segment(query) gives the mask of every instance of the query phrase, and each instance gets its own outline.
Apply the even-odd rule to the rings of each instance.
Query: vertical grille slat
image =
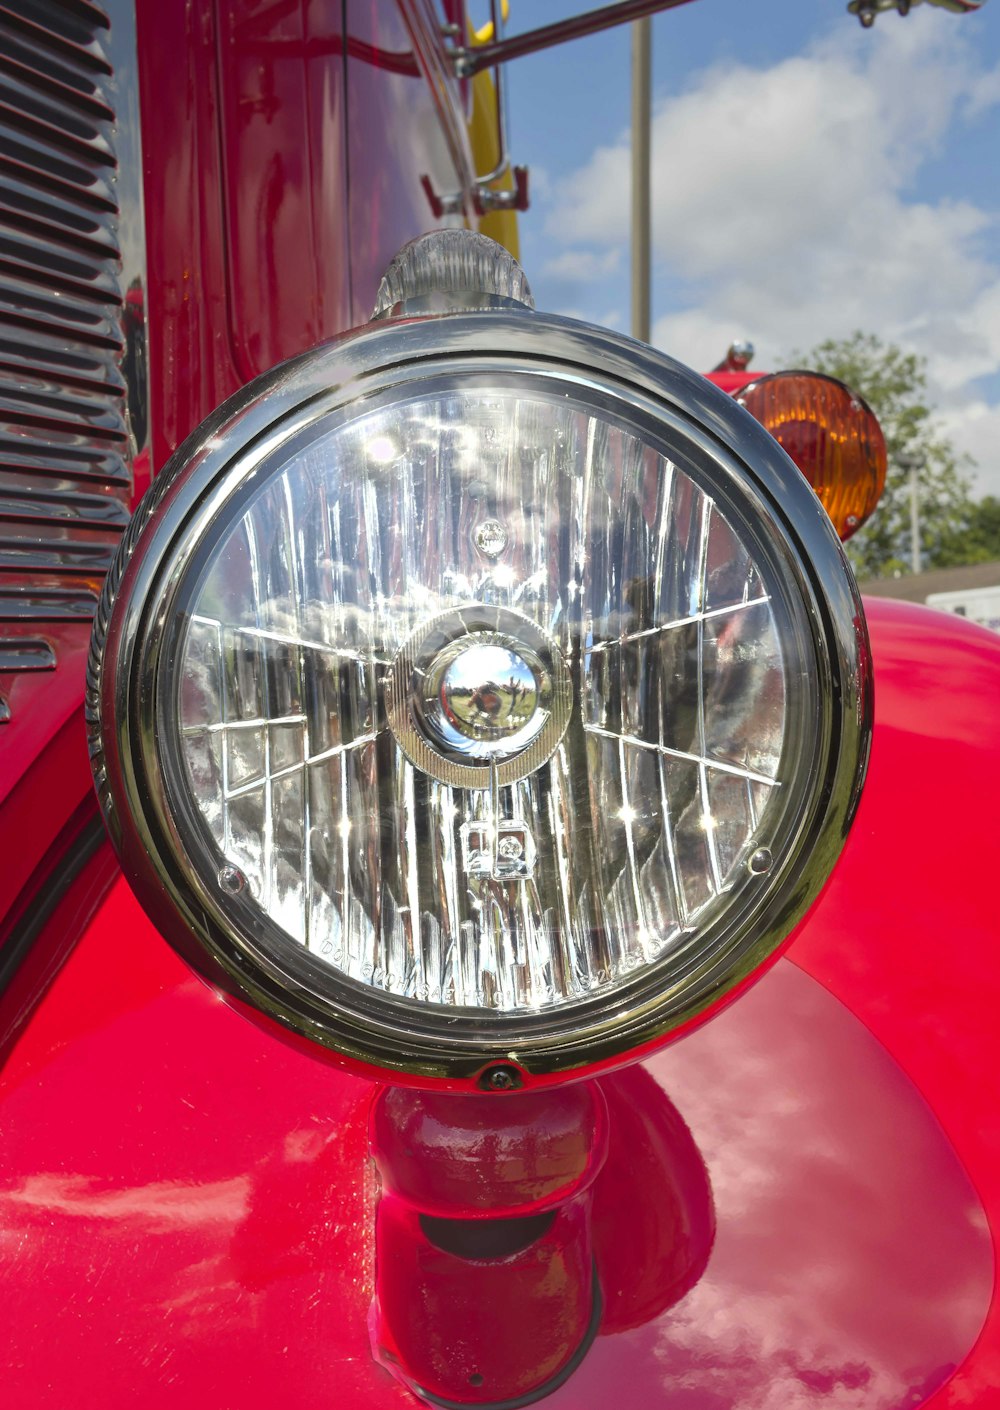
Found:
[[[127,295],[120,241],[120,206],[123,196],[116,69],[115,32],[125,30],[115,0],[107,0],[115,21],[88,0],[0,0],[0,620],[32,636],[30,651],[22,644],[0,663],[0,723],[17,720],[29,681],[14,689],[18,672],[37,670],[48,622],[61,631],[86,632],[102,579],[129,518],[134,447],[127,392],[134,381],[130,358],[142,365],[143,308]]]

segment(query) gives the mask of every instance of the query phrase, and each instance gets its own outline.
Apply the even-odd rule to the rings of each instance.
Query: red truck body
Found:
[[[121,119],[141,120],[146,279],[134,308],[148,341],[149,431],[124,485],[81,455],[81,471],[48,468],[16,450],[46,434],[60,450],[123,448],[121,433],[88,412],[74,430],[67,419],[73,390],[99,401],[90,372],[71,370],[55,400],[23,369],[34,400],[12,414],[0,507],[6,535],[0,569],[5,645],[0,690],[11,717],[0,729],[0,1044],[0,1264],[4,1272],[3,1403],[9,1407],[374,1406],[415,1403],[394,1372],[396,1349],[377,1344],[372,1298],[396,1298],[430,1364],[479,1346],[482,1363],[521,1361],[527,1385],[556,1345],[581,1339],[553,1258],[554,1324],[541,1330],[522,1314],[518,1255],[496,1261],[492,1308],[508,1279],[508,1314],[487,1326],[444,1256],[432,1292],[374,1241],[379,1190],[403,1178],[376,1139],[379,1087],[250,1023],[177,958],[133,900],[100,828],[87,759],[82,709],[89,620],[86,608],[136,497],[174,449],[223,399],[270,365],[368,318],[381,272],[401,244],[435,224],[427,193],[461,192],[467,219],[475,221],[465,88],[451,76],[440,26],[453,15],[424,0],[340,4],[219,2],[139,6],[135,70],[121,69]],[[994,1230],[1000,1227],[998,972],[994,861],[1000,759],[993,723],[1000,688],[1000,639],[946,615],[871,599],[867,606],[877,701],[871,769],[858,816],[833,876],[786,953],[753,990],[685,1040],[598,1081],[613,1140],[591,1181],[594,1257],[604,1298],[592,1347],[549,1403],[578,1410],[624,1397],[636,1407],[937,1407],[1000,1404],[1000,1304],[993,1298]],[[78,29],[104,34],[102,14],[82,0],[0,7],[20,48],[11,58],[17,92],[58,98],[60,63],[101,72]],[[56,291],[86,302],[67,263],[86,243],[29,212],[13,230],[57,248]],[[543,1198],[540,1149],[563,1139],[554,1108],[533,1135],[511,1136],[506,1156],[525,1165],[526,1200]],[[48,142],[81,162],[80,137],[53,135],[26,97],[11,122],[28,150]],[[45,316],[22,300],[8,322],[32,339]],[[58,194],[56,176],[19,171],[19,188]],[[17,288],[34,287],[13,252],[4,268]],[[73,520],[75,494],[100,499],[91,517]],[[43,672],[24,668],[38,642],[55,664]],[[79,122],[101,119],[95,107],[64,100]],[[27,493],[29,471],[61,501]],[[479,1371],[465,1399],[490,1401]]]

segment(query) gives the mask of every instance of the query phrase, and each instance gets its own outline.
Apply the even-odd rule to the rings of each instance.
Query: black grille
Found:
[[[123,370],[129,313],[121,280],[113,76],[108,56],[109,22],[102,10],[81,0],[0,0],[0,621],[28,633],[40,623],[90,618],[103,577],[130,512],[131,453]]]

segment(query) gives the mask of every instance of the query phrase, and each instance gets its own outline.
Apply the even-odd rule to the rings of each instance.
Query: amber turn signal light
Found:
[[[871,408],[844,383],[826,375],[802,371],[788,371],[765,376],[745,386],[737,400],[770,432],[805,476],[826,509],[842,541],[850,537],[872,514],[884,489],[887,470],[887,453],[883,433]]]

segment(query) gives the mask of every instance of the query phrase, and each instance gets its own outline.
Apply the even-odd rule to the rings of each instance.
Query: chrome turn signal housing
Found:
[[[436,314],[394,297],[374,323],[273,370],[225,405],[174,457],[143,502],[108,580],[95,631],[88,704],[97,791],[127,878],[164,935],[215,985],[304,1038],[398,1080],[462,1085],[503,1063],[527,1083],[622,1061],[708,1014],[781,948],[820,890],[840,850],[860,794],[870,738],[871,688],[863,610],[835,532],[798,470],[752,416],[692,371],[617,334],[534,312],[517,296],[487,296]]]

